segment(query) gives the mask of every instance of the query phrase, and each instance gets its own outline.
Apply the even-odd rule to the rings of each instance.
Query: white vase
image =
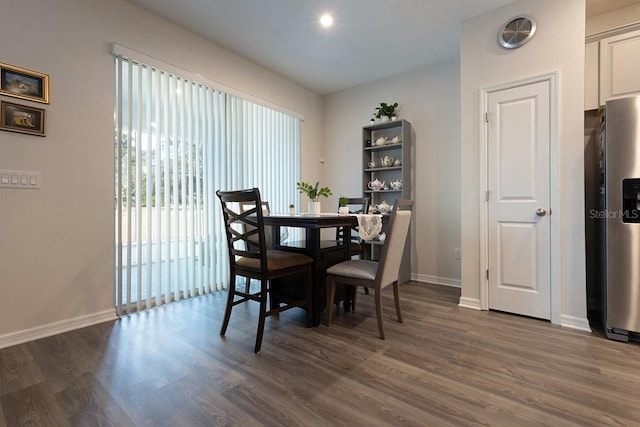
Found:
[[[313,215],[319,215],[321,212],[321,206],[320,202],[314,202],[310,201],[312,202],[308,202],[308,214]]]
[[[342,206],[338,208],[338,210],[339,214],[344,215],[350,214],[349,213],[349,207],[347,206]]]
[[[381,123],[384,123],[389,121],[390,120],[388,116],[382,116],[380,119]]]

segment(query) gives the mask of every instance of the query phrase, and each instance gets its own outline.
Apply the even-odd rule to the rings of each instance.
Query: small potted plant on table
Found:
[[[297,182],[296,186],[300,193],[305,193],[310,200],[308,204],[308,213],[311,214],[316,215],[320,214],[321,210],[320,202],[319,201],[319,197],[328,197],[332,194],[331,190],[327,187],[319,187],[319,181],[314,185],[304,182]]]
[[[343,215],[347,215],[349,212],[349,207],[347,206],[348,202],[348,198],[341,196],[339,199],[339,206],[338,210],[339,214]]]

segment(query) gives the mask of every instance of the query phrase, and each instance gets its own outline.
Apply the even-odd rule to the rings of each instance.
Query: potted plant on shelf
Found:
[[[332,194],[331,190],[327,187],[319,187],[319,181],[314,185],[304,182],[297,182],[296,187],[300,193],[305,193],[310,200],[308,204],[308,213],[316,215],[320,214],[321,210],[320,206],[319,197],[328,197]]]
[[[343,215],[347,215],[349,212],[349,207],[347,206],[348,202],[348,198],[341,196],[339,199],[339,206],[338,210],[339,214]]]
[[[384,102],[381,102],[379,107],[376,107],[376,111],[373,116],[381,122],[385,122],[389,120],[395,120],[397,116],[397,111],[398,103],[388,104]]]

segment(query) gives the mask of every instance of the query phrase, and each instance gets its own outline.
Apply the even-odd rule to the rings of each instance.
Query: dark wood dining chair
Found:
[[[244,213],[249,210],[255,208],[256,204],[252,201],[248,201],[239,203],[240,212]],[[267,248],[271,247],[272,239],[272,231],[271,227],[265,227],[265,235],[267,243]],[[262,211],[263,215],[270,215],[270,206],[268,201],[261,200]],[[249,293],[251,282],[251,278],[246,277],[245,292]],[[248,231],[253,227],[246,225],[248,224],[243,224],[244,232]],[[258,240],[258,235],[256,234],[251,238],[257,242]]]
[[[255,203],[251,201],[247,201],[249,202],[244,202],[240,203],[240,207],[242,211],[246,211],[251,208],[255,208]],[[259,202],[261,203],[263,215],[266,214],[266,215],[270,214],[270,206],[268,201],[264,201]]]
[[[336,242],[342,242],[345,235],[346,234],[349,245],[349,256],[358,256],[362,259],[365,259],[365,254],[364,245],[359,235],[357,226],[351,227],[339,227],[336,231]],[[347,205],[350,214],[364,214],[368,213],[370,199],[365,197],[366,198],[346,198]]]
[[[313,259],[301,254],[267,249],[263,212],[259,189],[255,188],[238,191],[217,191],[216,194],[220,200],[224,222],[228,249],[230,278],[228,295],[220,335],[224,336],[228,326],[232,309],[236,305],[249,301],[259,302],[259,319],[254,351],[260,352],[266,318],[292,308],[299,307],[306,309],[307,319],[307,326],[311,327],[311,292]],[[288,298],[279,296],[276,303],[272,291],[272,280],[293,275],[302,275],[304,290],[304,298]],[[248,286],[242,291],[236,287],[236,276],[260,280],[260,290],[252,294]],[[272,307],[267,311],[267,299]],[[246,209],[249,201],[254,206]]]
[[[358,259],[341,262],[327,269],[326,283],[327,287],[327,325],[331,325],[332,309],[337,284],[355,287],[360,286],[373,289],[374,294],[377,320],[380,338],[385,339],[382,320],[382,290],[389,285],[393,286],[395,306],[398,321],[402,323],[401,311],[399,301],[399,290],[398,277],[405,244],[409,231],[413,205],[413,201],[400,199],[395,201],[390,219],[389,228],[381,253],[380,260],[376,261]],[[355,291],[351,309],[355,311]]]

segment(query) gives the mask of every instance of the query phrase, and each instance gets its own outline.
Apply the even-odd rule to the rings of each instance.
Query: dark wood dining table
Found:
[[[264,216],[264,225],[275,227],[272,246],[279,250],[291,251],[304,254],[314,259],[314,266],[311,301],[312,307],[312,325],[319,326],[321,314],[325,307],[325,272],[327,268],[349,258],[349,242],[347,236],[341,241],[331,240],[322,240],[320,231],[324,228],[347,227],[356,226],[358,222],[356,215],[344,215],[328,213],[322,213],[318,215],[306,214],[285,214],[271,213]],[[303,228],[305,232],[305,241],[289,241],[281,242],[280,227],[290,227]],[[286,289],[286,283],[275,284],[277,289]],[[345,237],[348,233],[343,233]]]

